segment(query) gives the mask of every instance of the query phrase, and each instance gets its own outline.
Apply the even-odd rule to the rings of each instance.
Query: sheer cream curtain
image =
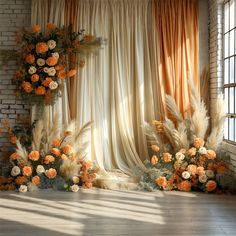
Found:
[[[159,85],[158,74],[157,52],[154,9],[152,0],[85,0],[68,1],[62,0],[56,1],[32,0],[32,24],[36,23],[45,25],[49,21],[60,26],[71,21],[75,30],[85,29],[89,33],[106,38],[108,43],[97,55],[93,55],[86,59],[86,67],[80,71],[72,86],[68,86],[59,104],[64,114],[68,114],[67,121],[70,114],[82,125],[88,121],[93,120],[94,126],[91,135],[91,145],[90,158],[97,161],[100,167],[109,170],[118,168],[128,174],[132,174],[135,167],[144,168],[142,161],[148,157],[147,142],[141,126],[144,121],[149,121],[159,117],[162,109],[158,94]],[[70,97],[70,113],[69,112],[68,93]],[[73,8],[73,16],[68,16],[71,10]]]

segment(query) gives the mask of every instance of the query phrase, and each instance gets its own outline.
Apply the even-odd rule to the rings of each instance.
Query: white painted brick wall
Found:
[[[223,42],[222,43],[223,37],[223,0],[209,0],[209,28],[210,36],[209,34],[210,56],[210,84],[211,94],[210,92],[211,100],[211,106],[214,104],[218,94],[222,92],[223,80]],[[222,148],[228,151],[231,155],[232,169],[236,172],[236,146],[223,142]],[[210,114],[213,116],[215,114]]]
[[[26,27],[30,26],[30,16],[31,0],[0,0],[0,49],[11,49],[16,47],[15,38],[15,32],[22,27]],[[23,118],[25,121],[29,114],[29,106],[25,104],[22,100],[15,98],[14,91],[15,87],[12,83],[11,79],[13,74],[17,67],[15,61],[11,61],[6,68],[1,67],[0,70],[0,119],[9,119],[12,125],[21,122]],[[6,133],[0,133],[0,163],[3,159],[8,157],[8,154],[11,149],[11,145],[9,143],[8,138]]]

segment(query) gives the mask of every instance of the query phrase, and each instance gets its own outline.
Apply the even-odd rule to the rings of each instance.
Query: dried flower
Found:
[[[193,145],[194,145],[195,148],[199,148],[204,146],[204,142],[205,143],[203,139],[199,138],[195,138],[194,141]]]

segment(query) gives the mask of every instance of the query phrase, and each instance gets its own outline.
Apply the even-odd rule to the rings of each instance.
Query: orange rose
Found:
[[[25,91],[25,92],[29,93],[32,92],[33,89],[31,83],[24,81],[23,81],[21,86],[22,86]]]
[[[28,54],[25,59],[25,61],[29,64],[33,64],[35,62],[35,58],[34,55],[30,54]]]
[[[205,172],[204,167],[199,166],[198,168],[197,166],[196,173],[197,175],[201,175],[205,174]]]
[[[35,94],[40,95],[44,95],[46,92],[45,88],[42,86],[40,86],[35,89]]]
[[[61,158],[63,161],[68,160],[68,158],[64,153],[63,155],[62,153]]]
[[[37,151],[31,151],[28,156],[29,158],[30,159],[34,161],[38,161],[40,156],[39,152]]]
[[[37,74],[33,74],[31,77],[31,81],[33,82],[37,82],[39,79],[39,75]]]
[[[74,151],[72,146],[68,144],[69,145],[65,145],[63,148],[63,152],[68,155],[74,154],[73,153]]]
[[[229,169],[223,164],[221,164],[217,166],[217,173],[220,174],[224,173]]]
[[[47,43],[41,42],[39,43],[37,43],[36,46],[36,51],[37,53],[41,53],[42,54],[47,52],[48,51],[48,47]]]
[[[200,138],[196,138],[195,137],[194,142],[193,144],[195,148],[199,148],[204,146],[204,140]]]
[[[23,170],[23,175],[27,176],[28,177],[32,175],[32,168],[30,166],[27,166],[23,167],[23,168],[22,172]]]
[[[190,148],[187,152],[187,155],[191,157],[196,155],[196,148],[192,147],[194,148]]]
[[[183,148],[178,151],[181,152],[179,153],[186,154],[186,149]]]
[[[214,168],[214,164],[212,163],[208,163],[207,168],[209,170],[213,170]]]
[[[59,139],[55,139],[52,141],[52,145],[56,147],[59,147],[61,144],[61,140]]]
[[[46,26],[48,30],[52,30],[56,29],[56,25],[53,23],[47,23],[47,26]]]
[[[167,162],[171,162],[172,158],[172,155],[169,153],[163,153],[163,161],[167,163]]]
[[[52,168],[50,168],[50,169],[46,171],[46,174],[49,179],[52,179],[56,177],[57,176],[57,172],[56,169]]]
[[[41,27],[38,25],[34,25],[33,27],[32,25],[32,30],[30,30],[34,33],[39,33],[41,31]]]
[[[16,144],[17,138],[15,135],[11,135],[9,139],[12,144]]]
[[[52,78],[48,77],[46,77],[44,81],[42,83],[45,87],[49,87],[49,84],[53,81]]]
[[[21,156],[17,153],[15,152],[11,154],[10,159],[11,160],[15,160]]]
[[[217,183],[213,180],[209,180],[206,184],[206,190],[209,192],[214,191],[216,189],[217,185]]]
[[[88,160],[84,160],[86,161],[83,161],[82,166],[83,171],[85,171],[89,170],[92,166],[92,162]]]
[[[58,78],[63,79],[67,78],[66,77],[66,73],[65,70],[59,70],[58,74]]]
[[[156,145],[152,145],[151,147],[154,152],[158,152],[160,150],[158,146]]]
[[[151,163],[152,165],[156,165],[158,162],[158,157],[155,155],[153,155],[151,159]]]
[[[64,65],[60,64],[55,66],[55,70],[62,70],[66,67]]]
[[[60,150],[57,148],[53,148],[50,150],[52,151],[50,152],[56,156],[60,156],[61,154]]]
[[[215,151],[211,150],[207,150],[206,158],[207,157],[209,159],[214,160],[216,158],[216,154]]]
[[[93,184],[92,186],[92,182],[86,182],[84,183],[83,184],[83,188],[87,188],[86,189],[92,188]]]
[[[51,163],[55,161],[55,158],[51,155],[46,155],[44,159],[44,163],[47,164]]]
[[[15,183],[18,185],[26,184],[25,183],[29,180],[24,176],[17,176],[16,180],[15,178]]]
[[[57,58],[53,57],[49,57],[46,61],[47,65],[51,66],[55,66],[56,65],[58,61]]]
[[[195,175],[197,172],[197,166],[195,165],[190,164],[189,166],[188,164],[187,170],[191,175]]]
[[[67,77],[71,77],[75,75],[76,74],[76,70],[72,69],[74,70],[70,70],[67,74]]]
[[[34,176],[32,179],[32,183],[37,186],[40,184],[40,177],[38,176]]]
[[[180,191],[184,191],[188,192],[191,191],[191,183],[190,182],[186,180],[187,181],[182,181],[179,185],[178,183],[178,188]]]
[[[166,177],[161,176],[159,177],[155,180],[156,184],[160,187],[164,187],[168,184],[167,183]]]

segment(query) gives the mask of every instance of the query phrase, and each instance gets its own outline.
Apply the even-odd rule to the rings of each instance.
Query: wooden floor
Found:
[[[0,192],[0,236],[25,236],[29,235],[36,236],[53,236],[104,235],[132,235],[136,236],[181,235],[205,235],[236,235],[236,196],[194,193],[172,192],[161,192],[163,191],[154,192],[114,191],[97,189],[79,191],[78,193],[62,192],[50,190],[42,190],[36,193],[29,193],[21,194],[14,192]]]

